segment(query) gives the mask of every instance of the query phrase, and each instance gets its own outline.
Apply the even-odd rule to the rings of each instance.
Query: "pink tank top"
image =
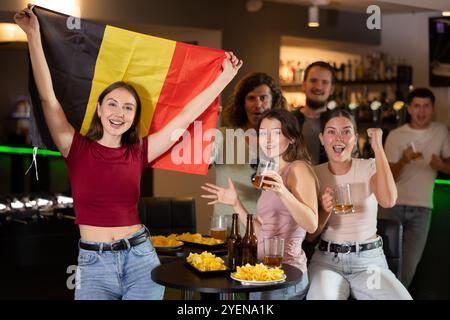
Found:
[[[261,231],[258,236],[258,259],[262,260],[263,256],[263,241],[264,237],[272,237],[277,236],[285,239],[284,250],[284,255],[283,262],[294,266],[298,268],[303,272],[307,272],[307,259],[302,247],[302,243],[306,235],[306,231],[298,225],[279,197],[275,192],[269,190],[263,192],[259,198],[257,204],[257,216],[263,220]],[[286,185],[288,174],[292,165],[296,162],[291,162],[280,175]]]

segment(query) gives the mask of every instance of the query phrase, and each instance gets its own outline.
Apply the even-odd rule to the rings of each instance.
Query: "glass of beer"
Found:
[[[413,151],[412,158],[412,160],[418,160],[423,159],[423,155],[422,152],[418,151],[417,150],[415,146],[414,142],[410,142],[410,145]]]
[[[279,237],[265,237],[263,240],[263,264],[269,267],[281,267],[282,265],[284,250],[284,239]]]
[[[265,175],[268,171],[275,170],[275,162],[272,160],[260,160],[257,169],[255,178],[253,182],[254,187],[261,189],[264,187],[270,187],[270,185],[264,182],[267,181],[274,181],[274,179]]]
[[[225,241],[226,241],[227,237],[228,223],[229,220],[227,216],[223,215],[213,215],[211,218],[210,232],[210,236],[213,238],[219,239]]]
[[[344,184],[339,184],[333,187],[334,195],[334,210],[333,208],[334,213],[341,215],[345,214],[354,213],[354,208],[351,196],[351,190],[349,182]]]

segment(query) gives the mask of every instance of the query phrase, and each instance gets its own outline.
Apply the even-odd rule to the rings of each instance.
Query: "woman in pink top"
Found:
[[[301,282],[295,286],[279,290],[251,295],[251,298],[276,299],[303,298],[307,290],[308,282],[305,254],[302,249],[302,242],[307,232],[311,233],[315,231],[318,225],[316,177],[309,163],[309,156],[306,150],[297,119],[289,112],[282,109],[271,109],[262,114],[258,125],[259,145],[264,155],[274,161],[277,169],[268,174],[274,181],[264,180],[271,187],[264,187],[264,191],[258,200],[257,207],[257,218],[255,222],[256,233],[258,240],[258,258],[262,260],[262,250],[263,238],[278,236],[285,239],[284,262],[299,268],[304,274]],[[201,187],[211,194],[201,196],[212,200],[209,204],[221,203],[232,206],[235,212],[239,214],[240,221],[245,225],[248,212],[243,206],[236,191],[232,180],[228,177],[228,188],[223,188],[209,183]]]
[[[52,139],[66,161],[68,167],[74,199],[74,205],[81,236],[78,263],[75,299],[93,299],[102,300],[131,299],[135,300],[162,299],[164,290],[150,279],[151,270],[159,264],[159,259],[149,239],[148,231],[139,221],[137,208],[140,192],[140,179],[144,167],[171,148],[177,138],[168,139],[174,130],[179,131],[178,138],[194,120],[200,116],[234,77],[243,63],[231,53],[224,54],[221,74],[203,91],[193,99],[162,129],[141,140],[139,137],[140,99],[135,90],[130,84],[122,82],[113,83],[104,90],[99,97],[93,121],[86,137],[81,136],[68,121],[53,89],[51,76],[43,50],[38,19],[30,6],[14,15],[15,21],[27,36],[32,69],[39,94],[43,111]]]
[[[350,294],[357,299],[411,299],[410,295],[389,269],[383,251],[381,237],[376,235],[377,213],[378,204],[384,207],[392,207],[395,203],[397,196],[396,186],[382,146],[382,129],[372,128],[366,130],[371,141],[371,146],[375,154],[375,159],[360,159],[352,158],[352,152],[357,143],[356,125],[350,113],[342,109],[336,109],[325,114],[322,120],[322,131],[319,137],[325,149],[329,161],[314,168],[320,183],[321,203],[319,214],[319,226],[314,234],[308,235],[308,240],[313,240],[322,233],[320,241],[309,266],[310,286],[307,299],[347,299]],[[349,184],[354,212],[340,215],[333,213],[333,194],[332,187],[338,184]]]

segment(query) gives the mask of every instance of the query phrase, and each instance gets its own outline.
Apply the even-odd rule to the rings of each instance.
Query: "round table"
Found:
[[[193,292],[220,294],[223,299],[231,298],[229,294],[247,292],[251,292],[270,291],[287,287],[296,284],[302,280],[303,272],[297,268],[287,264],[281,265],[287,278],[284,282],[266,285],[245,285],[230,278],[230,272],[224,272],[205,274],[195,270],[183,259],[177,259],[177,260],[162,264],[152,270],[151,277],[153,281],[161,285],[182,290],[183,296],[186,299],[190,298]]]
[[[226,245],[204,246],[192,244],[189,244],[185,242],[183,246],[173,249],[167,249],[163,247],[155,247],[158,256],[176,257],[180,258],[184,258],[188,256],[190,252],[195,253],[201,253],[205,251],[211,252],[217,256],[227,256],[227,249]]]

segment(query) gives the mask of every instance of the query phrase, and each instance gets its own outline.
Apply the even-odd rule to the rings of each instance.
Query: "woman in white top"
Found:
[[[393,207],[397,198],[397,189],[382,146],[382,129],[372,128],[367,130],[376,159],[362,159],[352,158],[352,153],[357,141],[356,126],[352,116],[347,110],[336,109],[323,116],[320,140],[325,149],[329,161],[314,168],[320,182],[320,195],[319,226],[316,232],[308,236],[309,241],[322,234],[316,251],[312,258],[308,269],[310,277],[310,288],[306,299],[324,299],[337,300],[346,299],[351,295],[356,299],[412,299],[408,292],[389,269],[383,251],[381,237],[376,235],[377,213],[377,205],[384,207]],[[351,196],[355,212],[342,215],[333,212],[333,185],[350,183]]]

